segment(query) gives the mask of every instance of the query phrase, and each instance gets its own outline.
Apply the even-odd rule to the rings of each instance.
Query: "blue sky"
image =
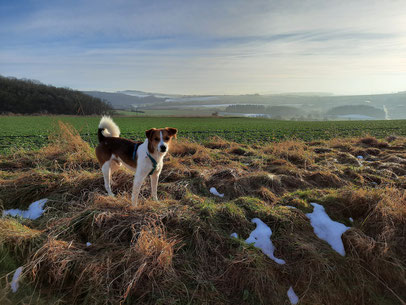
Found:
[[[351,1],[308,0],[294,1],[210,1],[135,1],[114,0],[82,1],[40,1],[0,1],[0,75],[36,79],[45,83],[82,90],[97,90],[112,91],[130,89],[158,92],[192,94],[232,94],[298,92],[329,92],[337,94],[352,94],[406,91],[406,1],[355,0]]]

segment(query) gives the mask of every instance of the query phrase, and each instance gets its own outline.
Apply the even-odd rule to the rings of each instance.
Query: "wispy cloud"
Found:
[[[235,93],[273,91],[324,91],[352,93],[405,90],[406,72],[406,3],[402,1],[234,1],[74,1],[18,1],[0,5],[0,34],[3,38],[3,43],[0,47],[0,74],[34,78],[48,83],[82,89],[118,90],[131,88],[148,90],[191,93]]]

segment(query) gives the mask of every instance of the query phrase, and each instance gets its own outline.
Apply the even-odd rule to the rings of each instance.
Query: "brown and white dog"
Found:
[[[122,164],[135,173],[132,194],[132,202],[137,206],[140,189],[145,179],[149,174],[151,177],[151,192],[153,200],[158,200],[157,193],[157,187],[159,176],[163,167],[163,159],[169,149],[172,138],[176,138],[177,128],[150,129],[146,131],[146,138],[144,142],[139,142],[119,137],[120,133],[119,127],[115,124],[111,118],[107,116],[103,116],[99,124],[98,131],[98,137],[99,143],[96,149],[96,155],[102,169],[104,180],[106,190],[110,196],[114,196],[111,190],[111,177],[113,172]]]

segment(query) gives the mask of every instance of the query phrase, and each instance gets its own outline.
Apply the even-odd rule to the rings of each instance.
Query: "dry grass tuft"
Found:
[[[307,175],[305,179],[311,184],[315,186],[316,187],[323,188],[327,187],[332,188],[337,188],[342,187],[347,184],[346,183],[336,175],[334,173],[325,171],[315,171],[317,172],[312,172]]]
[[[191,176],[191,169],[181,163],[179,159],[171,156],[171,157],[166,160],[165,161],[165,166],[161,172],[160,181],[167,182],[173,182],[181,180],[187,177]]]
[[[229,150],[227,151],[230,155],[231,154],[242,156],[250,156],[254,155],[254,154],[253,150],[250,150],[249,148],[241,146],[242,145],[233,144]]]
[[[59,128],[56,128],[54,133],[49,136],[50,141],[53,145],[47,147],[48,149],[53,146],[59,146],[59,148],[67,151],[90,155],[92,154],[92,150],[87,142],[83,141],[77,130],[71,125],[67,123],[61,122],[63,121],[58,121]]]
[[[174,144],[171,150],[170,154],[175,157],[180,158],[180,162],[185,165],[192,166],[196,164],[201,165],[206,164],[212,160],[211,156],[209,154],[207,149],[203,146],[196,143],[185,140]]]
[[[291,140],[282,142],[276,143],[264,148],[264,152],[267,154],[271,154],[277,158],[284,159],[300,167],[306,168],[314,163],[314,156],[312,151],[308,149],[304,142]]]
[[[151,272],[159,272],[171,270],[172,266],[174,248],[178,241],[174,239],[169,239],[165,236],[167,235],[164,227],[162,224],[158,226],[157,225],[153,226],[149,224],[144,228],[143,228],[139,234],[136,244],[136,248],[135,251],[141,255],[145,259],[149,261],[148,264],[151,270],[148,276],[152,276],[154,274]],[[154,263],[157,266],[153,266]]]
[[[355,138],[334,138],[327,141],[328,146],[332,148],[338,149],[343,152],[350,152],[352,151],[354,147],[353,148],[354,143],[358,140]]]
[[[233,144],[221,138],[221,137],[216,136],[211,138],[202,144],[204,145],[204,146],[211,149],[224,149],[228,148]]]
[[[180,157],[191,156],[195,154],[200,150],[204,149],[204,147],[203,147],[197,143],[185,140],[183,141],[178,141],[171,146],[170,154],[175,157]]]
[[[30,203],[45,197],[48,194],[56,189],[60,186],[61,182],[59,174],[37,170],[33,170],[31,171],[26,171],[17,176],[12,179],[4,180],[0,180],[0,187],[2,190],[0,197],[3,202],[5,208],[21,208],[26,209]]]
[[[13,219],[5,218],[0,220],[0,243],[11,242],[19,244],[23,241],[37,237],[41,234],[41,231],[30,228],[24,225]]]
[[[285,300],[285,290],[284,286],[289,287],[289,285],[277,266],[263,257],[260,253],[246,249],[241,249],[242,251],[229,262],[229,266],[222,278],[223,285],[227,287],[228,292],[228,296],[232,299],[237,296],[236,300],[245,300],[245,304],[269,304],[269,300],[276,304],[283,304]]]
[[[174,248],[178,241],[174,238],[168,238],[163,225],[155,222],[148,222],[143,226],[137,227],[135,223],[120,223],[115,220],[116,224],[112,227],[89,247],[85,246],[77,241],[66,241],[50,238],[33,256],[27,268],[31,271],[33,279],[39,281],[45,286],[64,292],[70,291],[76,302],[86,302],[98,304],[102,299],[114,303],[120,303],[135,298],[142,298],[147,292],[151,292],[156,289],[162,289],[162,285],[168,285],[170,276],[174,276],[172,264]],[[112,232],[116,231],[122,235],[123,226],[127,226],[126,231],[131,232],[131,237],[127,244],[119,244],[116,242],[123,239],[116,236],[114,240]],[[112,220],[101,214],[94,225],[96,226]],[[109,236],[110,242],[103,239]],[[122,228],[120,233],[118,226]]]
[[[258,192],[259,197],[266,201],[266,202],[271,203],[275,203],[278,201],[278,197],[270,190],[266,187],[261,187],[259,191]]]
[[[381,140],[378,140],[374,137],[369,136],[367,137],[362,138],[357,142],[360,144],[362,144],[368,147],[382,148],[386,148],[390,145],[388,143]]]
[[[227,198],[235,198],[246,195],[252,194],[256,194],[265,199],[274,202],[276,198],[274,193],[279,193],[282,189],[281,182],[279,176],[264,172],[258,172],[242,175],[242,173],[238,171],[230,169],[224,169],[226,170],[221,170],[213,174],[206,184],[208,188],[214,186],[220,193],[224,193]]]
[[[50,145],[42,149],[42,153],[46,155],[50,159],[63,159],[64,163],[62,165],[63,169],[67,170],[80,168],[93,167],[97,164],[94,151],[87,142],[83,141],[79,134],[70,124],[58,121],[59,128],[56,128],[54,133],[49,136]]]

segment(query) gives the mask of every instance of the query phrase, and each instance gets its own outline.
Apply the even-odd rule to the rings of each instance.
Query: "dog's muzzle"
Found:
[[[167,148],[165,145],[161,145],[160,148],[161,152],[166,152]]]

